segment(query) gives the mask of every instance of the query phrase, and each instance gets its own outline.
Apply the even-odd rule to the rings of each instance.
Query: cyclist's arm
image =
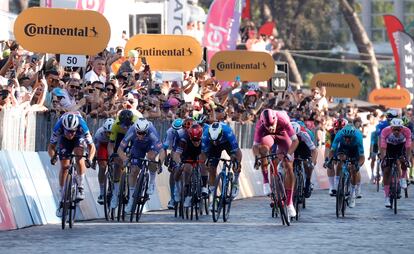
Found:
[[[406,158],[409,160],[411,157],[411,147],[412,143],[411,138],[411,130],[409,128],[405,127],[402,130],[403,135],[404,135],[406,140],[405,145]]]
[[[363,143],[363,136],[361,132],[357,132],[356,135],[356,139],[357,139],[359,158],[359,162],[358,162],[360,166],[364,164],[365,160],[364,150]]]
[[[388,136],[391,132],[391,128],[387,128],[389,127],[386,128],[382,130],[380,135],[379,138],[380,154],[381,159],[383,159],[385,157],[386,153],[387,144],[386,140]]]
[[[129,143],[131,142],[135,135],[135,127],[133,126],[131,126],[127,132],[125,136],[122,140],[119,147],[118,152],[121,159],[124,163],[128,158],[127,155],[125,151],[128,146]]]
[[[342,139],[342,131],[339,131],[335,136],[335,137],[331,145],[331,147],[329,153],[329,159],[332,159],[336,150],[337,150],[339,144]]]
[[[291,156],[293,156],[294,153],[299,144],[299,140],[296,135],[297,134],[295,134],[290,137],[290,138],[292,142],[289,148],[287,153]]]
[[[56,154],[56,144],[54,144],[50,143],[48,146],[48,153],[50,158],[53,158]]]
[[[88,156],[89,161],[93,161],[93,159],[95,155],[96,151],[96,147],[95,147],[94,143],[91,143],[87,145],[89,153]]]

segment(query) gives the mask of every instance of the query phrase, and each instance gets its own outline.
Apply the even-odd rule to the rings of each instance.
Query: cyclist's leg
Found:
[[[98,167],[99,167],[98,176],[98,180],[100,188],[100,196],[102,197],[104,194],[104,188],[105,176],[107,164],[108,157],[107,144],[100,144],[97,151]]]
[[[276,151],[276,146],[274,141],[274,137],[270,135],[263,137],[261,144],[259,146],[259,152],[261,157],[266,155],[269,154],[269,151]],[[266,159],[262,159],[261,163],[261,167],[263,178],[263,186],[264,194],[266,195],[270,194],[269,178],[268,165],[268,160]]]
[[[305,175],[305,193],[304,193],[306,198],[309,198],[311,195],[312,188],[311,187],[311,179],[313,172],[313,165],[310,159],[309,159],[304,163]]]
[[[157,164],[150,162],[148,165],[150,175],[148,191],[148,194],[150,194],[154,193],[155,189],[155,181],[157,172],[159,169]],[[146,155],[149,160],[155,161],[156,158],[159,152],[160,151],[152,148],[148,151]]]
[[[190,182],[190,178],[192,169],[192,165],[188,163],[185,163],[183,166],[183,170],[182,174],[184,174],[184,194],[185,198],[184,203],[184,207],[190,207],[191,205],[191,199]]]

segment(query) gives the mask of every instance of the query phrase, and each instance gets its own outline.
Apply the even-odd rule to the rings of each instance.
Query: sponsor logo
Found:
[[[241,63],[233,62],[228,63],[221,61],[219,62],[218,62],[216,66],[218,71],[233,70],[260,70],[268,68],[265,62],[245,63]]]
[[[38,26],[37,24],[33,23],[28,23],[24,28],[24,32],[27,36],[32,37],[40,35],[68,36],[81,37],[98,37],[98,33],[96,30],[95,26],[91,27],[86,26],[81,28],[79,27],[56,27],[50,24],[45,26]]]
[[[190,48],[184,48],[164,49],[158,49],[154,47],[152,48],[145,48],[137,47],[134,49],[138,51],[140,55],[145,56],[150,56],[169,57],[179,57],[192,56],[193,52],[194,51]]]
[[[383,96],[374,96],[374,100],[376,101],[385,100],[401,100],[405,99],[405,96],[394,96],[390,95],[390,96],[385,95]]]
[[[328,82],[320,81],[320,80],[316,82],[316,86],[319,88],[323,87],[338,88],[344,88],[346,89],[353,88],[351,89],[355,88],[355,84],[353,83],[340,83]]]

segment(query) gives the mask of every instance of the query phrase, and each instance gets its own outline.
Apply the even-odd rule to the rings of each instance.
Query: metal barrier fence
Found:
[[[48,144],[54,125],[57,120],[57,116],[51,113],[29,112],[23,111],[19,109],[0,110],[0,150],[27,151],[47,151]],[[230,124],[238,140],[240,148],[251,148],[253,143],[254,125],[250,124],[243,124],[236,122]],[[163,140],[167,130],[171,126],[171,121],[161,120],[152,120],[162,139]],[[91,131],[93,134],[103,123],[104,119],[87,118],[86,120]]]

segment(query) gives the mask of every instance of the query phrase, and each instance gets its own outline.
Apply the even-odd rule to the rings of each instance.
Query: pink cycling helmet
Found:
[[[266,129],[272,133],[273,133],[276,131],[277,119],[276,112],[273,110],[269,109],[265,109],[261,114],[260,116],[260,120],[262,124]]]

